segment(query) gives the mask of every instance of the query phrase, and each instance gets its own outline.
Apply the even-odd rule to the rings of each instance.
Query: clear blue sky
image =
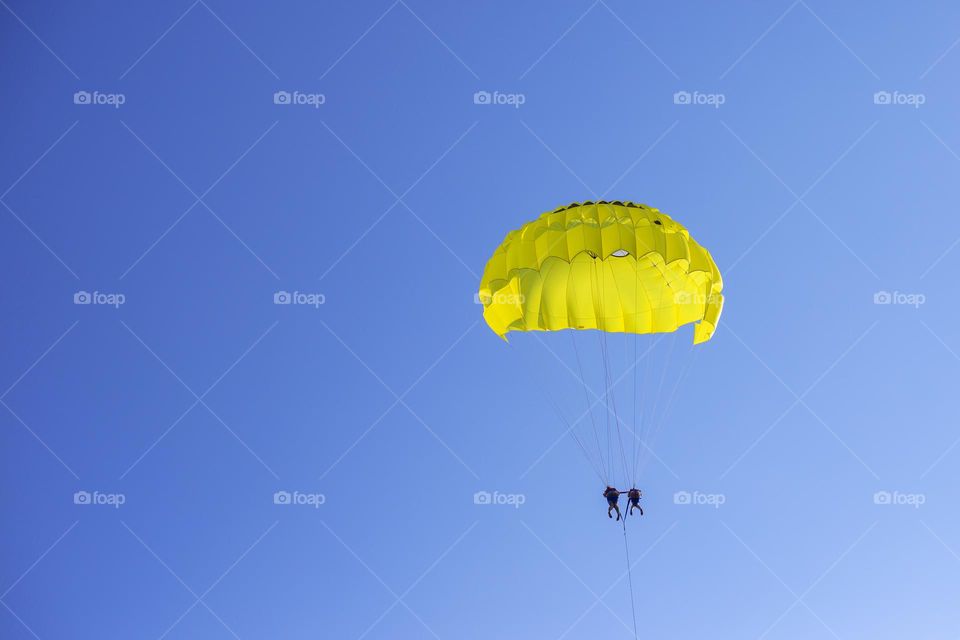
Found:
[[[485,261],[507,231],[560,204],[601,197],[642,201],[675,216],[711,251],[724,274],[727,303],[719,331],[697,355],[641,478],[647,514],[628,523],[640,636],[650,638],[956,638],[960,633],[960,543],[956,387],[960,364],[957,291],[958,249],[960,12],[955,3],[797,2],[289,2],[40,3],[10,0],[0,5],[0,175],[2,520],[0,524],[0,635],[4,638],[627,638],[633,635],[621,529],[606,519],[600,484],[539,389],[548,380],[574,418],[583,389],[551,352],[570,365],[568,336],[514,337],[508,347],[486,328],[473,297]],[[523,495],[523,506],[473,504],[478,490]],[[317,294],[320,306],[273,304],[277,291]],[[474,103],[478,90],[522,97],[522,105]],[[674,494],[722,495],[721,507],[677,503]],[[281,491],[316,497],[317,506],[273,503]],[[277,91],[296,92],[305,104],[274,104]],[[77,292],[98,293],[97,304],[74,304]],[[874,304],[883,291],[898,294],[890,304]]]

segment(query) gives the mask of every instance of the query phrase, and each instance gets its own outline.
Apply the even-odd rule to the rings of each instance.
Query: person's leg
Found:
[[[644,513],[642,507],[641,508],[638,504],[637,507],[639,509],[641,517],[642,515],[643,517]]]
[[[608,518],[612,518],[611,512],[613,508],[613,505],[608,503]]]

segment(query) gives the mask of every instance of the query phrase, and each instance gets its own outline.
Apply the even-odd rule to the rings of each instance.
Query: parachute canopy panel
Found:
[[[585,329],[642,334],[671,332],[684,325],[694,323],[694,345],[709,340],[715,331],[723,305],[721,273],[707,250],[695,242],[684,227],[656,209],[631,202],[599,202],[577,203],[548,212],[508,234],[487,263],[480,283],[479,297],[484,306],[484,318],[492,330],[503,338],[510,331]]]

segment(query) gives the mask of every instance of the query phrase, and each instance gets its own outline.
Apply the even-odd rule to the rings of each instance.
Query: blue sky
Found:
[[[0,170],[3,499],[0,634],[3,638],[629,638],[633,633],[622,529],[606,519],[600,484],[541,390],[551,388],[568,420],[585,409],[567,335],[516,336],[508,347],[485,327],[473,297],[485,262],[507,231],[561,204],[604,197],[648,203],[676,217],[712,252],[724,275],[727,304],[715,339],[699,348],[642,473],[646,515],[627,524],[638,627],[644,637],[801,638],[955,638],[960,632],[960,523],[954,510],[960,452],[954,399],[960,356],[955,277],[960,261],[958,218],[960,11],[953,3],[693,2],[360,2],[6,3],[0,7],[2,105]],[[615,366],[629,370],[632,343],[617,337]],[[482,491],[512,496],[520,505],[474,504]],[[626,376],[619,397],[653,389]],[[476,104],[476,92],[497,92],[504,104]],[[298,304],[274,304],[276,292],[299,293]],[[274,504],[286,492],[303,504]]]

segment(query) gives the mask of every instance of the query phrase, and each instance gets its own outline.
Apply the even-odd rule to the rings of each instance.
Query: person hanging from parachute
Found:
[[[649,367],[651,349],[666,335],[692,325],[694,346],[712,339],[724,304],[722,275],[708,250],[696,242],[683,225],[654,207],[628,201],[587,201],[559,207],[508,232],[485,265],[478,292],[486,324],[506,342],[508,332],[570,332],[580,378],[588,406],[578,419],[569,425],[557,406],[556,411],[604,486],[610,519],[615,509],[620,522],[619,494],[628,494],[628,515],[643,510],[639,503],[642,493],[636,486],[641,448],[649,450],[687,367],[682,367],[677,382],[660,407],[661,389],[673,351],[668,352],[660,385],[650,396],[657,398],[649,414],[637,417],[637,362],[643,357]],[[634,381],[632,426],[620,417],[613,390],[622,377],[612,375],[609,334],[633,335]],[[592,402],[573,334],[596,332],[599,350],[604,393]],[[577,424],[588,416],[592,437],[579,438],[576,431]],[[605,409],[606,429],[595,421],[592,409],[598,403]],[[634,435],[634,445],[625,444],[621,425]],[[620,480],[632,489],[622,492],[611,486]],[[556,342],[547,338],[544,346]]]
[[[618,505],[619,495],[626,492],[617,491],[617,489],[608,485],[603,494],[607,501],[608,507],[608,518],[612,518],[612,511],[615,510],[617,514],[616,520],[620,521],[622,516]]]
[[[639,501],[643,494],[636,488],[641,448],[649,451],[687,367],[683,368],[672,391],[646,415],[636,415],[639,390],[650,388],[656,403],[662,398],[664,376],[656,388],[637,384],[637,363],[642,357],[649,366],[651,350],[664,336],[692,325],[693,346],[708,342],[715,333],[724,303],[722,275],[708,250],[696,242],[684,226],[656,208],[628,201],[585,201],[558,207],[508,232],[489,259],[483,271],[477,297],[487,324],[505,343],[509,332],[569,332],[579,374],[566,367],[583,385],[587,408],[573,423],[567,421],[548,389],[546,393],[563,424],[604,486],[610,519],[615,509],[622,526],[635,638],[638,634],[626,521],[618,506],[619,494],[628,493],[629,515],[637,508],[643,516]],[[621,418],[614,395],[616,385],[627,375],[613,376],[609,334],[620,334],[633,343],[633,406],[633,427]],[[586,384],[574,334],[594,332],[600,349],[587,355],[599,354],[603,394],[593,392]],[[574,428],[586,417],[593,437],[579,438]],[[714,214],[728,225],[737,225],[735,213],[720,209]],[[592,408],[599,403],[606,425],[596,423]],[[557,337],[537,340],[552,352]],[[500,382],[522,379],[513,372],[506,372]],[[621,425],[635,436],[625,446]],[[522,380],[543,380],[540,370]],[[632,487],[625,493],[615,489],[615,483]],[[481,397],[480,402],[497,402],[496,398]],[[672,346],[665,361],[672,361]],[[641,354],[637,346],[646,343]]]
[[[628,510],[628,515],[633,515],[634,509],[638,509],[641,517],[644,515],[643,510],[639,503],[643,493],[638,489],[634,487],[627,492],[628,502],[629,507]]]

